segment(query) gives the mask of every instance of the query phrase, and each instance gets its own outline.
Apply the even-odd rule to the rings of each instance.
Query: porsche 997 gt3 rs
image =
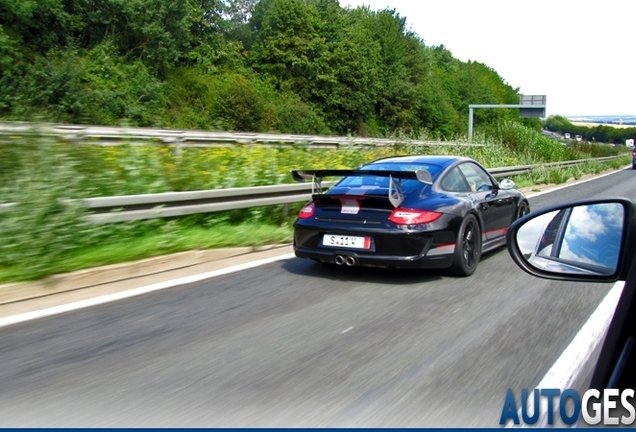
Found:
[[[507,229],[513,221],[527,214],[530,210],[528,201],[509,178],[498,183],[483,166],[469,158],[450,156],[404,156],[378,160],[353,170],[293,170],[292,175],[296,181],[313,181],[312,200],[302,209],[294,225],[294,249],[296,256],[333,264],[407,268],[449,268],[453,274],[468,276],[474,272],[482,254],[505,245]],[[322,189],[322,180],[327,177],[343,177],[325,193]]]

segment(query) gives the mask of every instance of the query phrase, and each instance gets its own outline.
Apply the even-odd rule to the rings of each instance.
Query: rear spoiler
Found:
[[[291,173],[294,180],[300,182],[304,182],[311,178],[312,182],[312,195],[323,193],[321,182],[324,177],[368,176],[383,177],[390,177],[389,188],[389,200],[394,207],[398,207],[403,201],[404,197],[400,183],[395,181],[395,178],[402,179],[416,179],[422,183],[432,185],[432,177],[429,171],[423,170],[410,171],[366,170],[341,170],[334,169],[330,170],[292,170]]]

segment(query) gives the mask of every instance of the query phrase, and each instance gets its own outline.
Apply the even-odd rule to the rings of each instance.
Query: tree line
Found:
[[[620,128],[609,125],[600,125],[592,126],[574,125],[564,116],[554,115],[547,118],[545,122],[545,129],[562,134],[569,133],[573,136],[580,135],[583,140],[590,142],[609,143],[625,145],[626,140],[636,138],[636,127],[632,127]]]
[[[494,69],[475,61],[460,61],[444,46],[430,46],[409,28],[405,19],[392,9],[373,11],[366,7],[342,8],[337,0],[4,0],[0,1],[0,117],[6,120],[47,121],[83,124],[123,125],[247,131],[375,136],[402,135],[447,138],[466,132],[468,104],[487,103],[516,104],[519,100],[518,89],[511,87]],[[516,110],[478,110],[475,114],[475,125],[493,124],[502,120],[518,121]],[[525,120],[527,124],[538,127],[538,120]]]

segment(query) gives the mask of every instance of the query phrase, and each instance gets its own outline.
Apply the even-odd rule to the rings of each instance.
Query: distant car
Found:
[[[408,268],[449,268],[454,275],[467,276],[474,272],[483,253],[505,245],[507,229],[513,221],[530,212],[529,202],[520,191],[514,189],[514,183],[507,178],[498,183],[484,167],[472,159],[452,156],[423,156],[419,155],[382,159],[352,170],[293,170],[292,175],[296,181],[313,181],[312,201],[302,208],[295,224],[294,249],[296,256],[339,265]],[[344,177],[327,192],[322,191],[321,182],[324,177]]]
[[[632,168],[635,169],[636,169],[636,148],[634,148],[632,152],[633,159],[632,161],[633,163]]]

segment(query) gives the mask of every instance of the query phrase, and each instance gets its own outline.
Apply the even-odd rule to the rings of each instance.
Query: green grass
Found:
[[[190,226],[174,226],[169,230],[158,233],[148,233],[135,237],[133,242],[129,238],[122,237],[112,243],[91,245],[73,251],[62,258],[53,266],[47,268],[47,274],[56,274],[70,272],[105,265],[128,262],[161,255],[192,250],[197,250],[227,247],[256,246],[291,243],[293,231],[291,225],[278,226],[262,223],[242,223],[237,225],[220,224],[212,227]],[[18,264],[10,266],[0,267],[0,283],[24,281],[33,279],[28,266]]]

